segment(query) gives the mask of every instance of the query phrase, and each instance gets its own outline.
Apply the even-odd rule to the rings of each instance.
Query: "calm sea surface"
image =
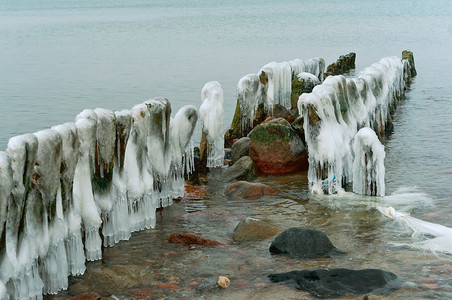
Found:
[[[180,1],[109,1],[1,0],[0,5],[0,149],[5,149],[9,138],[70,121],[83,109],[100,107],[114,110],[127,109],[150,98],[162,96],[171,100],[173,113],[186,104],[200,105],[200,91],[207,81],[217,80],[224,88],[225,126],[230,124],[235,107],[237,83],[242,76],[256,72],[268,62],[323,57],[327,64],[352,51],[357,53],[357,72],[385,56],[400,56],[403,49],[413,50],[418,73],[404,102],[399,107],[394,119],[395,131],[386,143],[386,193],[408,192],[409,196],[392,205],[421,219],[452,227],[452,2],[448,0],[426,1],[391,0],[313,1]],[[213,178],[201,201],[193,200],[177,203],[160,216],[163,226],[139,234],[109,250],[107,263],[89,264],[87,275],[72,284],[83,283],[107,294],[122,295],[114,287],[89,285],[89,274],[122,264],[124,255],[133,252],[136,265],[152,258],[147,243],[153,243],[152,254],[160,257],[159,262],[150,264],[164,276],[148,286],[158,297],[191,297],[195,294],[188,282],[222,272],[232,277],[231,294],[240,297],[275,288],[264,278],[269,272],[308,267],[299,264],[292,266],[267,254],[268,240],[255,246],[224,248],[218,251],[196,249],[190,253],[159,242],[173,230],[187,229],[230,244],[230,233],[243,215],[259,216],[285,228],[292,226],[312,226],[326,231],[335,243],[349,252],[356,263],[328,262],[329,266],[365,267],[372,266],[388,269],[415,283],[417,287],[399,292],[401,298],[411,295],[451,298],[452,271],[450,267],[445,275],[436,269],[449,264],[451,259],[441,260],[417,250],[391,251],[391,242],[410,242],[410,232],[376,214],[370,207],[382,199],[349,196],[343,199],[314,197],[307,192],[306,177],[282,178],[275,184],[287,192],[286,196],[261,203],[231,202],[222,198],[224,187]],[[153,287],[173,280],[181,289],[164,294]],[[421,286],[425,279],[431,279],[434,292],[430,294]],[[176,258],[161,262],[163,256],[174,252]],[[322,260],[309,267],[326,266]],[[184,268],[184,260],[194,261]],[[127,289],[123,297],[133,293]],[[362,243],[370,246],[363,250]]]

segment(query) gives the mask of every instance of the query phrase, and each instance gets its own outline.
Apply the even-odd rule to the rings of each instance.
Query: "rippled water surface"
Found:
[[[411,49],[414,53],[418,74],[394,118],[394,132],[386,141],[386,189],[389,197],[371,198],[348,194],[326,198],[308,194],[305,174],[258,179],[277,188],[278,195],[253,201],[226,199],[223,194],[226,185],[217,180],[220,174],[209,174],[208,185],[194,186],[186,198],[159,212],[156,228],[134,234],[130,240],[104,250],[102,261],[87,264],[85,276],[70,278],[70,288],[54,298],[62,298],[88,291],[121,298],[207,298],[244,299],[309,298],[308,294],[283,285],[270,283],[267,278],[268,273],[320,267],[381,268],[395,273],[408,283],[390,298],[452,298],[452,273],[451,256],[438,257],[411,247],[413,240],[410,230],[384,217],[374,208],[378,205],[391,205],[420,219],[452,227],[452,97],[452,57],[452,26],[450,1],[326,1],[108,1],[2,0],[0,6],[0,149],[4,149],[10,137],[70,121],[83,109],[101,107],[116,110],[128,108],[149,98],[163,96],[170,99],[174,112],[186,104],[200,104],[201,87],[208,81],[217,80],[222,84],[225,94],[225,124],[230,124],[235,106],[237,81],[244,75],[257,72],[267,62],[323,57],[328,65],[340,55],[353,51],[357,53],[357,71],[387,56],[401,56],[401,50]],[[230,235],[238,222],[248,216],[258,217],[282,228],[297,226],[320,229],[326,233],[337,247],[347,252],[345,257],[314,260],[295,260],[270,255],[268,249],[271,239],[256,243],[234,244]],[[224,246],[209,248],[172,245],[165,240],[172,232],[190,232],[222,242]],[[199,282],[218,275],[227,275],[232,281],[228,289],[205,294],[195,292]]]

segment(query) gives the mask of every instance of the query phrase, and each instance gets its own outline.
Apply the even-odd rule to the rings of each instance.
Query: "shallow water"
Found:
[[[342,267],[357,269],[366,268],[380,268],[393,272],[408,282],[399,290],[392,294],[390,298],[452,298],[452,268],[448,260],[441,259],[415,249],[398,245],[392,241],[411,243],[410,232],[401,230],[399,226],[383,217],[374,207],[385,202],[384,198],[364,197],[349,193],[341,196],[313,196],[306,192],[306,175],[298,175],[264,178],[258,181],[270,184],[279,191],[277,195],[256,200],[227,199],[222,195],[226,184],[215,180],[215,174],[210,174],[208,186],[196,186],[190,189],[185,198],[159,212],[156,228],[133,234],[129,241],[121,242],[112,248],[104,249],[103,261],[88,264],[85,275],[70,279],[71,284],[68,291],[61,292],[55,299],[62,298],[88,291],[95,291],[106,297],[130,298],[213,299],[247,299],[258,298],[269,299],[295,297],[311,299],[308,293],[295,290],[291,285],[272,283],[266,278],[269,273],[325,267],[331,268]],[[272,238],[260,242],[236,243],[232,241],[232,233],[238,222],[248,216],[252,216],[283,228],[296,227],[314,228],[324,231],[338,248],[348,253],[344,256],[318,259],[296,259],[270,254],[268,250]],[[219,241],[225,245],[212,247],[175,245],[167,243],[167,237],[173,232],[188,232]],[[231,279],[231,285],[227,289],[201,293],[195,290],[201,282],[219,275],[224,275]]]
[[[87,291],[93,291],[122,298],[228,298],[240,299],[311,298],[308,294],[284,285],[270,283],[266,276],[273,272],[319,267],[380,268],[391,271],[411,283],[394,293],[390,298],[452,298],[452,274],[451,257],[438,257],[410,247],[413,242],[410,230],[384,217],[375,209],[376,205],[393,206],[420,219],[452,227],[452,155],[449,150],[452,146],[452,100],[452,75],[451,70],[452,28],[450,1],[348,1],[346,5],[335,1],[189,1],[95,1],[19,1],[5,0],[0,2],[0,149],[4,149],[9,138],[22,133],[33,132],[72,120],[82,109],[101,107],[116,110],[128,108],[151,97],[164,96],[170,99],[174,112],[187,103],[199,105],[201,88],[207,81],[218,80],[225,91],[225,125],[230,124],[235,106],[237,83],[243,75],[255,73],[269,61],[286,61],[295,58],[307,59],[320,56],[330,63],[340,55],[353,51],[357,53],[357,71],[388,55],[400,56],[403,49],[410,48],[414,53],[418,74],[394,118],[394,132],[386,141],[386,192],[391,197],[373,198],[347,194],[340,196],[324,197],[308,194],[305,174],[258,179],[278,188],[278,195],[253,201],[226,199],[223,194],[226,185],[216,180],[219,174],[209,174],[208,186],[196,187],[198,193],[188,192],[187,198],[160,212],[156,228],[133,234],[131,239],[104,250],[102,262],[88,263],[86,275],[70,279],[70,289],[54,297],[61,298]],[[232,243],[231,234],[238,221],[248,216],[257,217],[284,228],[296,226],[320,229],[329,235],[335,245],[348,253],[345,257],[299,261],[270,255],[268,250],[271,240],[240,245]],[[169,234],[180,231],[191,232],[223,242],[225,246],[211,248],[172,246],[165,241]],[[198,281],[224,274],[232,280],[229,288],[204,295],[195,291]]]

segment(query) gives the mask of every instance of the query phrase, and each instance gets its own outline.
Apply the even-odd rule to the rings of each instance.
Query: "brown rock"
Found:
[[[257,199],[263,196],[273,194],[277,191],[275,189],[267,185],[260,183],[253,183],[244,181],[240,181],[231,184],[226,188],[225,192],[225,196],[234,198],[249,199]]]
[[[200,237],[194,234],[186,233],[174,233],[169,236],[168,241],[170,243],[176,244],[191,245],[195,245],[210,246],[223,245],[215,240],[211,240]]]
[[[295,120],[296,116],[288,109],[283,106],[278,104],[274,104],[273,107],[273,113],[272,117],[276,119],[277,118],[282,118],[291,123]]]
[[[90,292],[82,294],[72,297],[71,300],[98,300],[102,298],[98,293],[93,292]]]
[[[287,121],[280,119],[275,119],[267,123],[256,126],[250,134],[250,156],[254,163],[254,165],[261,173],[268,174],[285,174],[308,169],[307,153],[303,142]]]
[[[282,229],[276,226],[272,225],[260,220],[249,217],[241,221],[234,230],[233,235],[233,240],[237,242],[250,241],[254,241],[263,240],[274,236],[279,233],[283,231]]]

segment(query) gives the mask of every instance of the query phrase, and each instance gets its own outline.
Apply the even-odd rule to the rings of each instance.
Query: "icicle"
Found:
[[[353,146],[354,156],[355,154],[353,165],[353,192],[360,194],[384,196],[385,192],[384,176],[385,172],[384,162],[385,154],[384,147],[381,143],[373,130],[367,127],[366,127],[359,130],[354,139]]]
[[[87,227],[89,228],[85,228],[85,243],[86,259],[89,261],[93,261],[98,260],[102,258],[101,245],[101,239],[99,233],[99,228],[91,227]]]
[[[48,228],[48,245],[41,246],[39,255],[41,260],[40,271],[44,285],[43,294],[55,294],[62,289],[66,289],[68,284],[67,280],[68,270],[66,251],[64,244],[64,240],[67,236],[68,232],[67,226],[64,221],[61,188],[60,173],[62,161],[62,139],[56,130],[49,129],[35,133],[38,139],[38,149],[35,170],[37,178],[36,185],[41,197],[44,211],[49,220]]]
[[[188,105],[183,107],[179,110],[171,121],[170,125],[171,129],[172,163],[171,170],[171,174],[169,177],[170,183],[170,198],[184,197],[184,172],[185,160],[187,159],[187,155],[193,155],[193,143],[191,139],[195,128],[198,117],[198,113],[197,108],[191,105]],[[187,173],[188,175],[191,171],[192,166],[187,166]],[[188,154],[186,154],[188,150]]]
[[[96,134],[97,116],[93,113],[91,119],[77,117],[76,126],[80,144],[80,157],[75,172],[73,190],[74,202],[79,203],[81,215],[85,231],[85,245],[86,257],[88,261],[93,261],[101,258],[101,243],[99,234],[99,230],[102,221],[94,201],[91,179],[95,171],[92,165],[94,164],[94,150],[96,139]],[[96,121],[93,120],[95,115]]]
[[[75,123],[66,123],[64,124],[52,127],[52,129],[58,132],[62,140],[62,147],[63,151],[61,173],[60,172],[61,184],[61,192],[63,215],[68,228],[68,235],[65,241],[65,246],[69,273],[73,275],[82,275],[85,270],[85,258],[81,236],[81,212],[80,203],[73,200],[73,183],[77,164],[79,157],[79,150],[80,144],[77,133],[77,128]]]
[[[171,163],[171,148],[169,139],[170,133],[170,125],[171,106],[168,100],[164,98],[156,98],[146,101],[145,104],[147,106],[149,118],[146,121],[145,126],[146,142],[147,150],[146,154],[148,162],[153,171],[164,177],[168,176]]]
[[[83,245],[81,237],[81,233],[79,228],[79,230],[75,230],[71,233],[69,235],[65,242],[67,257],[69,274],[75,276],[79,275],[83,275],[86,269],[85,264],[85,257]]]
[[[55,294],[59,291],[63,289],[67,289],[68,285],[68,269],[66,253],[63,239],[58,242],[58,243],[50,247],[49,251],[46,257],[42,259],[40,267],[41,267],[42,279],[44,283],[44,287],[43,294]]]
[[[199,110],[200,115],[203,126],[203,129],[206,133],[208,146],[207,161],[207,167],[211,168],[223,166],[224,154],[224,147],[223,104],[223,91],[219,83],[214,81],[205,84],[201,93],[201,98],[202,104]]]
[[[264,66],[261,70],[258,75],[265,73],[268,79],[267,101],[265,102],[265,106],[268,110],[272,110],[273,104],[279,104],[289,109],[291,108],[291,94],[292,72],[291,65],[287,62],[283,62],[279,63],[273,62]]]
[[[247,129],[253,127],[253,121],[256,108],[258,101],[257,97],[258,97],[259,80],[259,76],[256,74],[248,74],[240,79],[238,83],[237,92],[237,96],[240,107],[241,117],[241,133],[244,134]]]
[[[112,218],[114,221],[115,227],[113,231],[113,234],[110,238],[110,246],[112,242],[117,243],[122,240],[128,240],[131,235],[131,230],[130,219],[128,211],[127,192],[127,185],[126,176],[124,168],[124,163],[126,150],[126,146],[128,141],[131,128],[131,113],[127,109],[119,112],[115,112],[116,128],[116,149],[115,153],[112,182],[115,188],[117,198],[112,211]]]
[[[93,111],[97,114],[96,139],[96,171],[93,177],[93,195],[97,207],[101,212],[103,223],[102,231],[104,238],[104,246],[112,246],[115,244],[114,240],[117,230],[115,215],[111,213],[116,201],[117,195],[113,182],[116,129],[115,114],[109,110],[97,108]]]

